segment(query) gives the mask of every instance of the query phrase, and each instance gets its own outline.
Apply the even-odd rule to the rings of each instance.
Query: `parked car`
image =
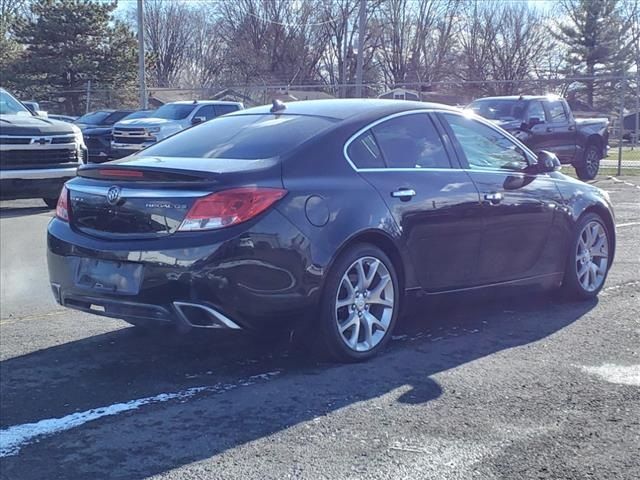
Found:
[[[89,162],[94,163],[99,163],[106,162],[111,157],[111,144],[113,125],[117,122],[126,118],[137,112],[133,110],[101,110],[96,112],[92,112],[77,119],[75,123],[82,126],[82,133],[89,152]]]
[[[612,208],[607,192],[559,173],[557,156],[544,151],[535,156],[526,146],[491,122],[444,105],[392,100],[318,100],[254,108],[230,114],[183,131],[131,157],[101,165],[84,165],[60,196],[56,217],[48,227],[48,260],[50,280],[57,302],[67,307],[118,318],[147,327],[172,324],[192,328],[247,329],[296,328],[324,354],[338,360],[355,361],[373,356],[388,342],[407,294],[437,294],[496,286],[535,285],[562,289],[579,298],[594,298],[602,288],[615,253],[615,232]]]
[[[157,142],[186,128],[238,110],[243,109],[243,103],[233,102],[203,100],[190,102],[185,101],[165,104],[156,110],[150,118],[129,119],[118,122],[113,129],[113,139],[111,147],[111,153],[114,158],[121,158],[137,152]]]
[[[63,121],[69,123],[74,123],[77,119],[78,117],[59,114],[48,114],[48,118],[55,120]]]
[[[468,106],[475,113],[487,118],[514,135],[534,151],[547,150],[556,153],[562,164],[572,164],[579,178],[583,180],[593,180],[598,172],[601,159],[608,155],[609,122],[607,118],[575,119],[568,104],[564,99],[554,96],[508,96],[477,99]]]
[[[32,198],[42,198],[49,207],[54,208],[63,185],[66,180],[75,176],[77,167],[86,159],[86,148],[79,128],[67,123],[40,117],[33,113],[5,90],[0,88],[0,200]]]

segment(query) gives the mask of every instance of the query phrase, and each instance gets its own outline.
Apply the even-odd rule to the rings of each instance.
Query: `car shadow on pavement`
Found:
[[[304,425],[344,409],[360,408],[363,402],[385,421],[384,405],[393,404],[415,409],[443,395],[443,387],[432,377],[498,352],[543,340],[579,319],[597,304],[597,300],[577,303],[561,302],[539,293],[488,299],[482,294],[418,303],[410,307],[387,352],[368,362],[349,365],[318,364],[300,353],[292,353],[286,340],[267,342],[242,336],[194,334],[180,337],[160,333],[139,337],[129,328],[57,346],[1,362],[1,382],[2,428],[164,393],[180,391],[195,386],[236,385],[181,401],[163,403],[113,417],[107,417],[25,446],[18,455],[3,458],[5,478],[41,478],[43,471],[51,478],[139,478],[158,474],[211,457],[289,429],[304,429]],[[345,428],[359,429],[356,416]],[[269,377],[255,377],[266,372],[279,373]]]
[[[39,207],[29,206],[27,207],[0,207],[0,218],[11,218],[22,217],[41,214],[51,212],[53,216],[53,210],[45,206]]]

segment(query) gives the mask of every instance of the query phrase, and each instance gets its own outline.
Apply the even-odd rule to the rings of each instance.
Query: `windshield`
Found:
[[[278,157],[290,151],[315,135],[333,124],[336,120],[320,117],[288,115],[233,115],[220,117],[181,132],[161,142],[142,151],[140,156],[188,157],[195,158],[221,158],[251,160]]]
[[[193,110],[196,105],[192,104],[168,104],[164,105],[157,110],[153,116],[153,118],[157,118],[173,120],[178,120],[186,118]]]
[[[88,113],[78,118],[75,122],[81,124],[98,125],[102,123],[112,112],[106,111],[96,111],[94,112]]]
[[[9,115],[20,115],[31,116],[31,112],[7,92],[0,90],[0,114]]]
[[[154,114],[155,110],[143,110],[139,111],[133,112],[126,116],[123,120],[126,120],[142,118],[148,118],[153,117],[155,118]]]
[[[505,121],[524,121],[525,112],[527,106],[527,102],[523,100],[513,100],[485,99],[483,100],[477,100],[471,103],[469,107],[475,113],[487,119]]]

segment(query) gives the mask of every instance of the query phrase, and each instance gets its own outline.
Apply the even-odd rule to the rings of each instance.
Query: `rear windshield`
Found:
[[[243,159],[250,160],[271,158],[283,155],[333,124],[336,120],[324,117],[285,115],[231,115],[217,118],[179,133],[161,142],[142,151],[139,156],[148,156],[215,158]]]

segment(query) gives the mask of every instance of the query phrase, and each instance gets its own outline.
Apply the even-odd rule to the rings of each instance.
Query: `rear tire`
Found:
[[[44,198],[42,199],[47,206],[47,207],[51,209],[55,209],[57,205],[58,199],[56,198]]]
[[[610,265],[610,260],[611,245],[610,234],[604,221],[597,213],[587,213],[581,217],[576,225],[570,245],[562,287],[565,296],[572,299],[591,299],[597,296],[605,283]]]
[[[396,270],[392,262],[384,252],[375,246],[367,244],[358,244],[348,249],[338,258],[328,274],[321,301],[321,315],[317,322],[321,340],[316,346],[319,354],[330,360],[340,362],[354,362],[367,360],[380,352],[390,340],[399,312],[401,294]],[[313,327],[308,330],[309,338],[313,338]]]
[[[582,162],[578,164],[574,165],[576,173],[579,179],[585,181],[592,180],[597,176],[599,169],[601,157],[601,149],[594,143],[589,143],[585,149]]]

